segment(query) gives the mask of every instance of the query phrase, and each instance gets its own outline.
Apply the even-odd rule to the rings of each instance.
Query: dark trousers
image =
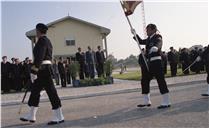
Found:
[[[56,85],[59,85],[59,73],[55,73],[54,76],[55,82],[56,80]]]
[[[79,63],[80,67],[79,76],[80,79],[84,79],[84,72],[85,64],[83,63]]]
[[[98,77],[101,77],[104,73],[104,64],[103,63],[99,63],[98,62],[97,66],[96,70],[97,68]]]
[[[22,85],[21,78],[19,77],[15,77],[14,81],[15,83],[15,90],[17,91],[21,91],[22,87]]]
[[[66,87],[66,81],[67,83],[66,78],[66,74],[64,73],[60,73],[61,85],[62,87]]]
[[[163,63],[163,68],[164,74],[167,74],[167,63]]]
[[[177,63],[170,63],[171,75],[172,76],[176,76],[177,72]]]
[[[10,90],[10,86],[9,77],[7,76],[2,75],[1,78],[1,90],[4,92],[9,92]]]
[[[146,66],[143,66],[141,67],[142,71],[142,77],[141,82],[142,90],[142,94],[148,94],[150,91],[150,82],[154,76],[156,78],[161,95],[162,94],[168,93],[169,91],[167,87],[167,85],[164,77],[164,73],[163,69],[162,62],[161,60],[156,60],[151,62],[150,61],[149,68],[149,72],[146,68]]]
[[[55,87],[52,78],[52,69],[51,65],[41,65],[42,69],[40,69],[37,76],[39,77],[34,81],[34,82],[31,88],[31,94],[29,98],[28,105],[31,106],[38,107],[40,99],[40,93],[42,89],[45,89],[51,103],[52,107],[52,109],[56,109],[60,107],[61,107],[61,102],[59,98]]]
[[[25,89],[27,89],[27,83],[30,79],[30,77],[24,77],[23,80],[23,86],[21,86]]]
[[[209,85],[209,63],[208,63],[204,66],[206,66],[207,78],[207,82]]]
[[[186,70],[184,71],[186,72],[182,72],[185,74],[189,74],[189,69],[185,70],[189,65],[189,63],[182,63],[182,71]]]
[[[66,75],[67,79],[67,83],[70,84],[71,84],[71,77],[70,72],[67,72]]]
[[[94,70],[94,65],[89,63],[87,65],[87,77],[91,77],[89,78],[94,79],[95,75]]]

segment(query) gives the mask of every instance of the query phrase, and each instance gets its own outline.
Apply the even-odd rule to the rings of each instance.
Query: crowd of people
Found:
[[[104,63],[106,58],[105,57],[103,50],[101,50],[101,46],[96,47],[98,49],[95,53],[93,50],[92,51],[90,46],[87,47],[88,51],[84,52],[82,50],[79,46],[78,51],[75,55],[75,57],[68,57],[65,59],[62,57],[53,60],[52,68],[53,70],[53,77],[55,81],[56,85],[60,85],[60,82],[62,87],[66,87],[67,85],[72,83],[72,80],[75,80],[74,76],[71,75],[70,68],[70,64],[75,63],[73,62],[77,61],[79,65],[79,79],[83,79],[88,78],[94,79],[97,73],[98,77],[104,76]],[[2,86],[1,90],[6,93],[12,91],[10,90],[20,91],[24,89],[28,88],[30,80],[31,80],[30,76],[31,70],[30,72],[33,61],[28,57],[27,57],[22,61],[21,62],[19,58],[12,58],[10,63],[7,59],[7,56],[3,56],[2,59],[1,65],[2,69],[1,75],[2,79]]]
[[[194,49],[190,49],[186,48],[179,49],[179,51],[176,50],[172,47],[170,47],[170,51],[166,53],[167,52],[162,52],[162,59],[164,70],[164,74],[167,74],[167,66],[169,63],[171,74],[171,76],[176,76],[177,74],[177,70],[180,66],[182,68],[182,72],[186,75],[190,74],[191,72],[200,73],[201,71],[205,71],[205,66],[204,61],[203,59],[198,61],[196,61],[196,60],[198,56],[202,56],[203,51],[208,47],[201,48],[195,47]],[[139,57],[139,63],[140,65],[143,63],[143,59],[141,54]],[[142,50],[144,52],[145,52],[143,48]]]
[[[78,51],[75,55],[75,58],[68,58],[64,60],[62,57],[60,57],[58,62],[55,60],[53,64],[53,68],[55,73],[55,77],[54,78],[56,82],[57,85],[59,85],[59,80],[60,82],[61,80],[61,85],[62,87],[66,87],[67,84],[71,84],[72,81],[70,81],[75,79],[74,76],[71,75],[71,72],[70,65],[76,61],[77,63],[78,61],[79,69],[79,79],[81,80],[87,78],[94,79],[97,72],[98,77],[104,76],[104,64],[106,59],[103,51],[102,51],[100,46],[96,47],[99,49],[95,52],[93,51],[89,45],[88,47],[88,51],[84,52],[82,50],[79,46]],[[60,80],[59,79],[60,77]]]
[[[7,56],[3,56],[2,58],[1,67],[1,85],[1,90],[4,92],[10,92],[10,90],[21,91],[23,87],[24,88],[27,88],[27,85],[30,80],[30,73],[32,62],[32,60],[27,57],[24,61],[20,61],[19,58],[13,58],[12,57],[11,62],[7,61]]]

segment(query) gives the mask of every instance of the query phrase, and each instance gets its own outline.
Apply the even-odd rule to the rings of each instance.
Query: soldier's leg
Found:
[[[61,102],[59,98],[55,87],[51,78],[45,78],[46,83],[45,81],[44,85],[44,89],[45,89],[51,103],[52,107],[52,109],[56,109],[60,107],[61,107]]]
[[[209,64],[206,64],[206,65],[207,78],[205,79],[207,79],[208,89],[206,93],[202,94],[202,96],[209,96]]]
[[[42,84],[40,83],[40,79],[39,78],[35,80],[31,87],[31,93],[29,98],[28,105],[31,106],[38,107],[40,99],[40,93],[43,88]]]
[[[25,115],[21,117],[20,118],[21,121],[29,121],[33,123],[36,121],[36,112],[37,112],[40,99],[40,93],[42,89],[43,88],[41,82],[40,84],[40,79],[38,78],[39,79],[35,80],[31,87],[31,93],[29,99],[28,104],[30,108],[29,112]]]
[[[141,81],[142,94],[144,99],[144,103],[142,104],[137,105],[137,107],[144,107],[148,106],[147,107],[151,106],[150,93],[150,84],[151,76],[149,72],[147,71],[146,67],[141,67],[141,72],[142,76]]]
[[[49,69],[51,68],[51,66],[47,66],[47,67],[44,72],[45,74],[45,76],[43,80],[43,84],[50,101],[52,106],[53,114],[52,118],[50,122],[48,122],[48,125],[51,125],[60,123],[64,122],[64,117],[62,113],[61,106],[61,102],[59,97],[57,93],[57,91],[53,83],[52,77],[51,73],[52,74]]]
[[[151,72],[156,79],[157,79],[158,85],[160,92],[162,95],[162,101],[160,106],[158,106],[159,109],[164,108],[170,107],[171,102],[170,104],[169,94],[169,90],[168,90],[166,82],[164,76],[163,72],[163,68],[161,60],[156,60],[150,63],[150,68]]]
[[[168,87],[167,89],[167,84],[165,80],[164,74],[163,73],[163,69],[159,60],[158,63],[156,60],[155,64],[156,68],[152,69],[155,71],[153,71],[153,75],[154,75],[157,81],[160,92],[162,95],[169,92]]]

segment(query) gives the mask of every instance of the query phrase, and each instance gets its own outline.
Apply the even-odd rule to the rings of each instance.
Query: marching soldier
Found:
[[[146,58],[147,59],[148,59],[149,70],[148,72],[147,67],[144,71],[141,82],[142,88],[142,93],[144,96],[144,104],[140,104],[136,107],[147,107],[151,106],[150,93],[150,82],[154,76],[157,80],[160,92],[162,95],[162,102],[160,106],[158,106],[158,109],[161,109],[170,107],[169,92],[164,76],[161,53],[162,43],[162,36],[158,34],[157,33],[157,29],[156,25],[152,24],[149,24],[146,28],[146,30],[148,37],[147,39],[141,39],[137,34],[137,37],[139,41],[139,43],[146,46],[145,54]],[[135,33],[135,31],[133,28],[132,33]],[[134,38],[136,41],[135,37]]]
[[[208,46],[204,51],[202,54],[202,58],[205,63],[207,75],[208,91],[205,93],[201,95],[204,96],[209,96],[209,44]]]
[[[40,23],[36,25],[36,34],[38,38],[38,41],[35,46],[33,50],[34,58],[34,62],[32,67],[31,68],[31,75],[32,83],[31,92],[28,103],[30,109],[29,113],[19,119],[22,121],[36,122],[36,113],[38,109],[40,97],[40,93],[43,88],[45,89],[48,96],[50,100],[52,106],[53,114],[52,120],[47,124],[50,125],[61,123],[64,122],[64,117],[62,113],[61,106],[61,102],[58,95],[53,82],[52,77],[52,61],[51,63],[52,57],[52,52],[53,48],[50,41],[46,36],[47,30],[48,30],[47,26],[41,23]]]
[[[96,66],[98,67],[96,67],[98,75],[98,77],[102,77],[100,76],[104,75],[104,66],[105,58],[104,53],[105,52],[101,51],[101,47],[100,46],[96,47],[98,48],[98,51],[96,53]]]

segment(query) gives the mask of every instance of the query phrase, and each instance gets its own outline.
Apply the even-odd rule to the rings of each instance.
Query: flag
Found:
[[[132,14],[133,14],[134,11],[137,5],[141,3],[143,0],[140,0],[136,1],[122,1],[122,5],[124,9],[126,16],[128,16]]]

